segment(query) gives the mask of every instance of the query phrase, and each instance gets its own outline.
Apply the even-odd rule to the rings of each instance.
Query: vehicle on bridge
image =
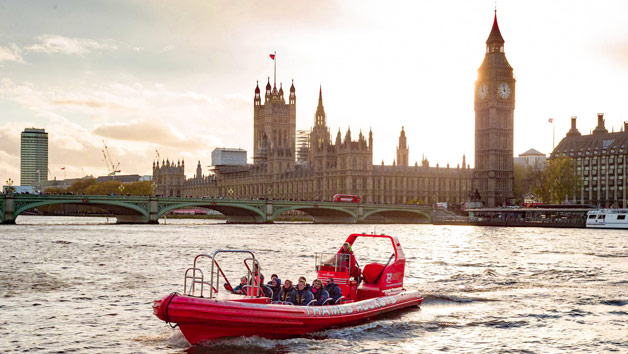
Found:
[[[345,202],[358,203],[362,200],[361,199],[358,195],[336,194],[335,194],[332,199],[335,202]]]
[[[396,237],[368,234],[352,234],[346,240],[351,246],[358,238],[371,242],[378,238],[391,242],[393,251],[385,264],[375,262],[367,264],[361,269],[352,253],[345,253],[342,249],[333,254],[316,254],[315,265],[319,280],[326,282],[331,278],[341,289],[343,295],[334,302],[331,297],[321,306],[314,306],[315,299],[303,306],[293,305],[289,302],[272,301],[272,289],[270,297],[257,285],[262,283],[259,273],[253,269],[262,269],[254,253],[247,250],[217,250],[212,255],[202,254],[195,257],[193,266],[185,271],[183,294],[173,293],[153,303],[153,312],[158,318],[170,324],[176,323],[187,340],[193,344],[224,337],[247,336],[258,336],[268,338],[288,338],[326,329],[354,325],[387,313],[420,305],[423,299],[418,291],[409,291],[402,287],[405,268],[405,257],[399,241]],[[218,255],[245,255],[243,261],[249,285],[245,285],[245,295],[227,293],[218,285],[224,280],[226,289],[232,288],[219,263]],[[209,259],[211,265],[209,276],[205,277],[198,261],[204,258]]]

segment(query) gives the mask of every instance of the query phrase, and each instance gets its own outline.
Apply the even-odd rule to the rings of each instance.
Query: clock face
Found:
[[[506,99],[509,97],[510,97],[511,91],[510,86],[505,82],[501,82],[498,88],[498,93],[501,98]]]
[[[488,87],[486,83],[483,83],[479,85],[477,90],[478,96],[480,99],[484,99],[487,97],[488,93]]]

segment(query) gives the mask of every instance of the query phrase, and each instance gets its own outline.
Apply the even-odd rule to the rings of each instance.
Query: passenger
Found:
[[[271,281],[268,282],[267,285],[271,286],[272,281],[275,280],[276,280],[278,285],[281,286],[282,283],[280,278],[278,278],[277,274],[272,274],[271,277]]]
[[[233,288],[233,293],[236,294],[245,294],[244,290],[245,292],[244,286],[247,286],[248,284],[248,280],[246,276],[242,276],[244,277],[241,277],[241,281],[239,285],[234,289]]]
[[[342,295],[342,292],[340,288],[336,283],[335,285],[333,278],[329,277],[331,278],[328,278],[327,283],[325,286],[325,291],[326,289],[329,295],[332,299],[335,304]]]
[[[290,280],[285,280],[280,292],[279,291],[278,301],[289,302],[293,304],[295,304],[295,300],[296,292]]]
[[[312,291],[312,287],[308,284],[305,277],[301,276],[300,278],[299,276],[299,282],[303,281],[305,284],[307,290]]]
[[[298,284],[298,288],[296,292],[295,293],[295,300],[294,305],[307,306],[313,299],[313,295],[311,291],[306,289],[306,285],[305,281],[301,280],[300,280]]]
[[[316,301],[314,304],[316,306],[322,306],[329,297],[328,293],[323,287],[322,281],[319,279],[317,279],[313,281],[312,290],[312,292]]]
[[[271,288],[272,292],[272,296],[271,301],[279,301],[279,296],[282,289],[278,278],[273,278],[270,283],[265,289]],[[267,297],[271,297],[268,295],[267,293]]]

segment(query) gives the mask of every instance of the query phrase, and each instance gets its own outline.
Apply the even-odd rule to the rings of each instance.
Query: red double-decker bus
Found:
[[[359,195],[336,194],[335,194],[333,197],[333,201],[336,202],[346,202],[359,203],[361,199],[360,199]]]

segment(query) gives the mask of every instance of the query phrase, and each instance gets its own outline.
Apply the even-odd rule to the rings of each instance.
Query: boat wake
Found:
[[[442,294],[424,294],[423,297],[424,299],[421,306],[428,305],[456,304],[467,304],[475,302],[489,302],[500,301],[498,300],[481,297],[470,297],[454,295]]]

